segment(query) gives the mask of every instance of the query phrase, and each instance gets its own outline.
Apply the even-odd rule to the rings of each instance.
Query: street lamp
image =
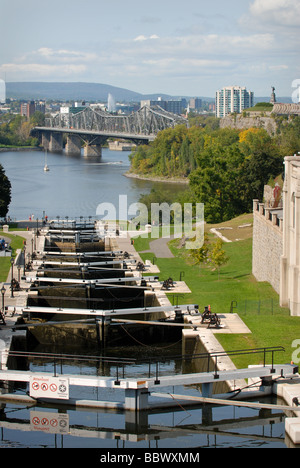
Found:
[[[26,241],[24,241],[23,254],[23,274],[25,277],[25,273],[26,259]]]
[[[1,289],[2,299],[2,311],[4,317],[4,297],[6,290],[4,286],[4,284]]]
[[[13,271],[14,259],[12,256],[10,260],[11,264],[11,297],[14,297],[13,292]]]

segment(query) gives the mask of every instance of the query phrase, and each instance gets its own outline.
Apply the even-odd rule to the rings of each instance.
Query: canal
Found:
[[[99,409],[79,409],[44,403],[33,407],[26,407],[13,403],[0,404],[0,448],[70,448],[127,449],[171,449],[175,451],[204,448],[286,448],[284,417],[283,411],[204,405],[190,407],[179,404],[171,409],[144,411],[137,417],[130,412]],[[129,168],[128,153],[104,149],[102,159],[87,159],[83,157],[71,157],[64,154],[47,154],[47,161],[50,171],[44,172],[44,153],[37,151],[0,153],[0,162],[12,184],[12,199],[9,214],[12,219],[27,220],[31,217],[41,219],[44,214],[49,218],[90,216],[94,218],[98,204],[110,202],[118,207],[119,195],[127,195],[129,204],[136,202],[142,193],[149,193],[153,187],[161,188],[162,184],[128,178],[123,175]],[[140,358],[138,364],[131,366],[130,372],[138,378],[148,373],[148,357],[161,358],[160,372],[166,376],[189,371],[188,367],[178,359],[181,349],[181,342],[177,340],[153,343],[137,343],[136,339],[125,346],[118,345],[105,350],[105,357]],[[99,366],[99,363],[85,365],[73,360],[62,364],[66,373],[88,373],[102,375],[114,375],[114,366]],[[116,396],[117,390],[105,390],[78,387],[70,397],[80,399],[115,400],[124,396]],[[28,360],[29,369],[36,372],[50,371],[53,367],[52,361],[33,358]],[[200,396],[197,386],[179,388],[166,387],[165,392]],[[28,350],[41,353],[61,352],[78,354],[79,349],[52,349],[39,345]],[[20,385],[13,390],[21,394],[28,394],[28,387]],[[182,190],[182,187],[168,185],[168,190]],[[89,353],[104,353],[96,349]],[[87,354],[83,346],[80,354]],[[273,400],[264,398],[264,402]]]

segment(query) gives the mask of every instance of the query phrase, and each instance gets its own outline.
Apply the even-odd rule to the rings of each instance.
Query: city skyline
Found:
[[[0,78],[8,82],[16,81],[83,82],[105,83],[135,91],[142,94],[163,93],[176,96],[185,95],[214,97],[217,90],[232,85],[245,86],[259,96],[270,95],[271,86],[275,86],[277,95],[292,96],[294,82],[300,78],[300,70],[297,34],[300,23],[300,5],[298,0],[234,0],[205,2],[201,0],[188,0],[184,2],[165,0],[161,2],[153,0],[150,8],[147,2],[132,0],[125,2],[117,0],[112,4],[94,0],[88,0],[84,3],[78,0],[67,0],[63,2],[30,0],[25,3],[18,0],[2,0],[1,11],[4,20],[0,33],[2,47],[0,53]]]

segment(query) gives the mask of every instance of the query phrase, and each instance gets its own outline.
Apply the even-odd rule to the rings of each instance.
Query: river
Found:
[[[54,448],[59,447],[70,448],[127,449],[137,448],[157,450],[167,448],[177,452],[182,449],[242,447],[247,448],[285,448],[284,414],[280,411],[261,411],[253,409],[217,406],[213,407],[184,408],[179,403],[177,408],[161,411],[154,411],[140,415],[135,422],[134,415],[102,410],[80,410],[47,406],[28,408],[13,403],[0,406],[0,424],[1,430],[0,447],[21,448],[27,447],[36,448],[41,447]],[[50,171],[44,172],[45,157],[43,152],[37,151],[18,152],[14,151],[0,153],[0,161],[12,185],[12,199],[9,210],[9,216],[16,220],[28,220],[33,214],[35,219],[41,219],[44,214],[49,218],[64,217],[95,216],[99,204],[109,202],[118,207],[119,195],[127,195],[128,205],[138,200],[140,194],[150,192],[153,187],[163,187],[162,183],[157,183],[124,177],[130,166],[127,152],[110,151],[104,148],[102,158],[87,158],[48,153],[47,161]],[[96,390],[79,389],[76,398],[99,398],[95,394]],[[180,370],[170,356],[165,372],[172,375]],[[197,388],[183,388],[176,391],[198,395]],[[64,427],[51,427],[46,425],[46,421],[55,421],[59,424],[63,423]],[[182,186],[168,184],[168,190],[182,190]],[[31,363],[31,369],[38,371],[40,363]],[[142,352],[138,345],[132,353],[137,356]],[[78,372],[76,366],[68,372]],[[27,390],[20,387],[19,392],[23,393]],[[145,369],[137,369],[138,374]]]
[[[98,206],[103,203],[112,203],[119,214],[119,195],[126,195],[128,207],[133,203],[138,201],[140,195],[150,192],[153,187],[162,187],[163,183],[124,177],[130,166],[129,152],[113,151],[103,147],[102,158],[86,158],[82,156],[69,156],[64,153],[60,154],[50,153],[45,156],[44,152],[38,151],[14,151],[0,153],[0,161],[12,186],[12,199],[8,214],[12,220],[28,220],[30,216],[34,215],[34,219],[41,219],[44,213],[50,219],[67,216],[71,218],[83,216],[90,216],[95,217]],[[184,186],[180,184],[168,184],[168,190],[183,190]],[[49,172],[44,172],[45,158],[49,167]]]

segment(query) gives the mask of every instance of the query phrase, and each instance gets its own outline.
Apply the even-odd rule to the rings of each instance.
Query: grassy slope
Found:
[[[12,240],[10,245],[12,249],[12,253],[15,258],[17,248],[18,249],[22,249],[23,245],[24,238],[17,236],[13,234],[5,233],[1,232],[0,235],[1,239],[4,235],[4,237],[8,237]],[[0,257],[0,282],[5,282],[7,278],[9,272],[10,266],[10,257]]]
[[[224,243],[224,248],[230,259],[228,263],[221,268],[220,279],[218,279],[218,273],[203,267],[192,265],[184,248],[178,249],[178,240],[170,241],[169,245],[176,258],[155,260],[161,271],[160,280],[166,279],[170,276],[175,280],[179,280],[180,272],[184,272],[184,280],[193,293],[180,296],[179,303],[197,303],[201,312],[206,305],[210,304],[213,312],[221,314],[230,312],[231,300],[243,304],[239,313],[252,333],[243,335],[216,334],[218,339],[226,351],[258,347],[281,346],[285,347],[285,353],[276,353],[276,362],[288,362],[292,360],[293,346],[293,341],[300,338],[300,317],[289,317],[289,311],[278,306],[278,295],[268,283],[260,283],[256,281],[251,272],[252,268],[252,239],[251,230],[241,230],[237,226],[252,221],[252,215],[245,215],[225,224],[234,228],[230,233],[231,237],[239,238],[243,237],[243,240],[230,243]],[[253,363],[257,363],[258,355],[254,355],[253,359],[249,360],[249,356],[235,359],[237,367],[243,367]],[[149,250],[148,239],[135,240],[135,246],[137,250]],[[257,304],[259,300],[268,305],[266,309],[262,309],[258,313]],[[154,254],[146,253],[141,255],[144,260],[148,258],[152,260]],[[242,311],[247,300],[246,314]],[[223,231],[223,235],[227,236],[230,231]],[[274,303],[271,310],[271,299]]]

